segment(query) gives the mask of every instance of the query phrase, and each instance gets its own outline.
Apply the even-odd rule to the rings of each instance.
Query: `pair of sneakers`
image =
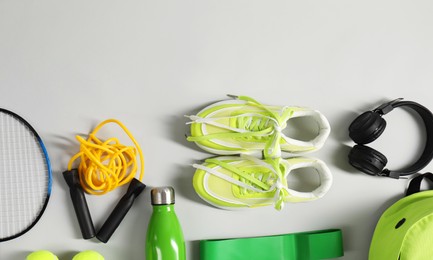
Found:
[[[193,185],[196,192],[202,199],[219,208],[232,209],[273,205],[277,210],[281,210],[286,202],[300,202],[313,200],[323,197],[330,188],[332,181],[331,173],[324,162],[317,159],[300,156],[291,157],[287,159],[282,159],[282,153],[298,154],[316,151],[323,146],[330,132],[330,127],[328,121],[320,112],[303,107],[279,106],[264,105],[247,96],[231,96],[235,99],[218,102],[206,107],[195,115],[187,116],[191,121],[191,135],[187,137],[188,141],[195,142],[201,149],[220,156],[205,160],[203,164],[194,164],[196,171],[193,178]],[[310,168],[319,175],[320,185],[313,190],[308,192],[296,190],[288,187],[287,178],[295,169]],[[284,132],[290,119],[308,117],[312,119],[317,127],[317,134],[310,141],[300,140],[287,136]]]

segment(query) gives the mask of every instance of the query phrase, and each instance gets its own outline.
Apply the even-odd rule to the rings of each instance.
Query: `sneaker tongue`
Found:
[[[250,132],[257,132],[265,130],[270,128],[273,127],[269,119],[266,118],[261,116],[239,116],[235,117],[230,118],[230,125],[236,128],[246,130]]]
[[[243,172],[247,174],[270,187],[271,186],[277,181],[275,176],[270,170],[263,167],[257,166],[251,167],[253,166],[247,166],[243,167],[238,168]],[[240,176],[239,175],[239,180],[250,185],[255,187],[259,189],[263,189],[263,188]]]

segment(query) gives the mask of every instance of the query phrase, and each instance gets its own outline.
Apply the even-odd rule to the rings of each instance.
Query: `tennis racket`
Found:
[[[40,137],[31,125],[21,117],[14,113],[5,109],[0,109],[0,242],[5,241],[21,236],[32,228],[38,221],[42,215],[47,205],[51,192],[52,178],[51,167],[46,149]]]

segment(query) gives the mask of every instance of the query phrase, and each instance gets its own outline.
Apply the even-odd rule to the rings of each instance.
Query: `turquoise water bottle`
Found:
[[[146,260],[186,260],[186,255],[185,244],[182,230],[179,222],[174,210],[175,196],[173,187],[159,187],[151,190],[151,200],[153,208],[153,212],[148,225],[146,240]]]

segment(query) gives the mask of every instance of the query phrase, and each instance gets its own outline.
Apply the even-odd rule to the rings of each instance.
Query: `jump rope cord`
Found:
[[[97,195],[101,195],[109,192],[121,186],[130,182],[135,176],[138,168],[137,161],[137,152],[139,156],[140,169],[139,180],[142,181],[144,174],[144,159],[142,151],[138,143],[129,130],[119,121],[115,119],[109,119],[100,123],[89,135],[87,140],[79,136],[76,137],[80,144],[80,151],[71,158],[68,164],[68,170],[71,170],[73,163],[80,158],[80,163],[78,167],[78,171],[80,176],[80,183],[84,191],[90,194]],[[110,123],[114,123],[121,127],[135,145],[135,147],[122,145],[117,138],[110,138],[105,141],[102,141],[96,137],[97,132],[104,126]]]

